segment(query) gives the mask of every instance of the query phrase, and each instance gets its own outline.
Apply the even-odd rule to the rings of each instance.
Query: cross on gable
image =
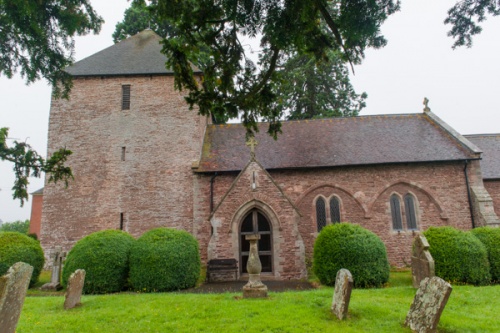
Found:
[[[429,101],[425,96],[424,99],[423,103],[425,107],[424,108],[424,112],[429,112],[431,110],[428,106]]]
[[[251,155],[252,158],[256,157],[255,156],[255,148],[258,144],[258,141],[254,138],[256,137],[251,137],[246,143],[246,145],[250,147]]]

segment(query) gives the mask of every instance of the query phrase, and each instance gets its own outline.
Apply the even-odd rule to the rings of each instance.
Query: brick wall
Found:
[[[500,180],[484,180],[484,186],[490,195],[493,201],[495,209],[496,214],[499,215],[500,213]]]
[[[192,162],[199,159],[202,136],[207,120],[197,115],[197,111],[190,111],[183,98],[173,87],[173,77],[169,76],[139,77],[75,78],[70,100],[53,100],[50,113],[48,148],[49,153],[63,146],[74,152],[68,163],[72,168],[75,178],[66,190],[62,185],[46,184],[44,191],[44,203],[41,234],[41,243],[45,251],[58,244],[67,250],[82,237],[96,231],[106,229],[119,229],[122,215],[124,229],[136,237],[153,227],[168,226],[193,232],[193,191],[195,175],[191,171]],[[123,84],[131,84],[131,110],[121,110],[121,88]]]

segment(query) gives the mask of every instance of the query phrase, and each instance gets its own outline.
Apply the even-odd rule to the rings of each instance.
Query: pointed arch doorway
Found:
[[[272,230],[271,224],[266,216],[262,212],[257,209],[252,209],[246,214],[241,223],[239,231],[240,257],[240,273],[244,274],[248,273],[246,267],[249,255],[250,243],[245,238],[246,235],[253,234],[259,234],[260,238],[258,245],[259,256],[262,266],[262,273],[272,273],[273,269]]]

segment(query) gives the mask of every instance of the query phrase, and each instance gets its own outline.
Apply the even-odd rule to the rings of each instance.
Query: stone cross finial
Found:
[[[258,141],[254,138],[256,137],[251,137],[246,143],[246,145],[250,147],[251,155],[252,158],[255,158],[255,148],[258,144]]]
[[[424,96],[424,100],[423,102],[424,106],[425,106],[423,110],[424,112],[428,112],[432,110],[428,107],[428,104],[429,100],[425,97]]]

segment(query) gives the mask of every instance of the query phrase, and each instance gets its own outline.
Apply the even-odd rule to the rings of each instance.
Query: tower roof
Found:
[[[164,66],[167,59],[161,52],[162,46],[159,42],[163,39],[151,30],[147,29],[135,35],[117,43],[103,50],[77,62],[67,68],[66,71],[73,76],[111,76],[134,75],[164,75],[173,74],[172,70]],[[193,66],[193,70],[197,73],[202,73],[199,69]]]

